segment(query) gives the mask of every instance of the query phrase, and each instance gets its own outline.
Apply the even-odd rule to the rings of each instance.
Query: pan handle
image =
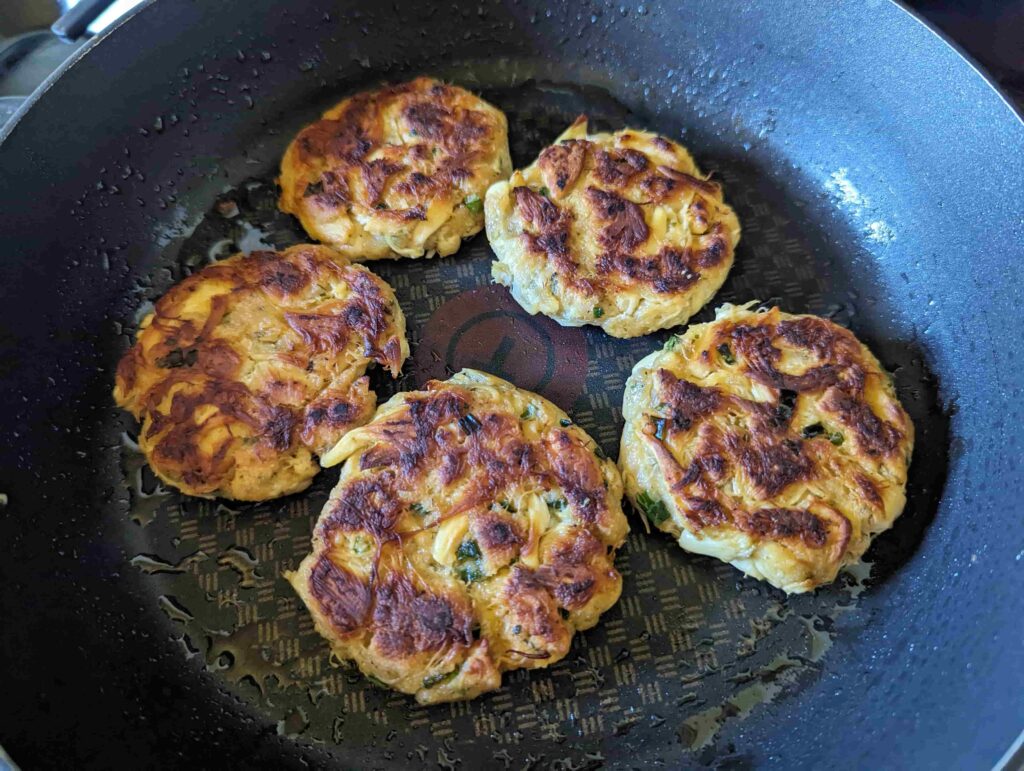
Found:
[[[66,42],[72,42],[82,36],[90,24],[113,3],[113,0],[79,0],[72,8],[65,13],[51,25],[51,30],[57,37]]]

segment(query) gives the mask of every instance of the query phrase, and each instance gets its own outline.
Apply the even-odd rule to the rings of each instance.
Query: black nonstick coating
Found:
[[[998,759],[1020,729],[1023,532],[1018,501],[1022,345],[1017,333],[1021,280],[1024,126],[988,85],[929,31],[892,4],[701,3],[627,5],[457,4],[229,1],[207,6],[166,1],[149,5],[70,67],[0,144],[0,281],[5,445],[0,450],[0,543],[0,658],[5,664],[0,744],[23,766],[268,766],[561,768],[720,765],[985,767]],[[906,513],[867,555],[871,565],[812,595],[789,598],[714,561],[684,554],[661,535],[645,536],[638,520],[618,563],[625,579],[622,601],[553,668],[508,676],[502,690],[470,703],[427,708],[374,686],[333,660],[279,573],[297,563],[336,471],[325,471],[306,495],[239,508],[160,490],[133,450],[133,426],[111,404],[112,371],[143,307],[189,270],[234,250],[295,243],[302,229],[274,208],[276,162],[293,132],[343,95],[373,82],[436,74],[478,91],[508,113],[514,161],[527,161],[581,111],[604,127],[639,126],[680,138],[721,181],[745,228],[735,269],[715,302],[769,300],[790,311],[822,313],[850,326],[891,370],[918,432]],[[487,369],[555,399],[614,455],[622,384],[632,365],[664,336],[617,342],[595,330],[569,330],[522,313],[503,289],[489,286],[490,251],[481,235],[451,259],[373,264],[395,287],[409,320],[414,353],[399,384],[376,378],[381,396],[468,365]]]

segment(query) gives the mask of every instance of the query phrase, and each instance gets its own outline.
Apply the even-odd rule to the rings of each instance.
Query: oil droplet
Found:
[[[146,574],[171,573],[184,573],[191,564],[205,560],[209,557],[205,552],[198,550],[173,563],[165,560],[156,555],[148,554],[140,554],[130,559],[130,564]]]
[[[758,706],[772,701],[796,680],[797,674],[805,668],[800,661],[784,656],[779,656],[761,670],[753,673],[743,673],[730,679],[740,682],[750,682],[751,684],[737,691],[722,704],[704,710],[685,720],[679,730],[680,739],[691,751],[699,750],[709,746],[728,719],[745,719]]]
[[[218,556],[217,565],[229,567],[240,576],[239,587],[244,588],[254,588],[257,584],[257,579],[262,578],[257,571],[258,561],[250,552],[239,546],[233,545]]]
[[[287,713],[284,719],[278,721],[277,726],[277,734],[282,736],[295,737],[303,733],[310,725],[307,714],[301,707],[297,707]]]
[[[273,660],[271,646],[260,639],[259,624],[253,623],[239,628],[231,632],[216,630],[207,630],[208,649],[206,653],[207,670],[218,673],[230,682],[237,683],[244,679],[250,681],[266,696],[266,681],[270,678],[275,678],[282,689],[292,685],[294,680],[281,662]]]
[[[183,606],[173,595],[161,595],[158,599],[160,609],[173,621],[184,623],[191,621],[194,617],[188,609]]]

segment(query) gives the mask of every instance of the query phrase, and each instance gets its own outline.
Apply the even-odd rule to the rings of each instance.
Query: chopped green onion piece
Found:
[[[507,499],[503,499],[498,502],[501,507],[510,513],[516,513],[517,511],[516,507]]]
[[[430,688],[452,679],[458,674],[459,670],[458,668],[450,672],[431,675],[428,676],[423,679],[423,688]]]
[[[828,438],[831,443],[836,446],[840,446],[844,443],[844,438],[843,434],[837,431],[828,431]]]
[[[719,354],[727,365],[735,364],[736,360],[730,348],[726,343],[722,343],[716,349]]]
[[[476,214],[483,212],[483,202],[479,196],[475,194],[471,194],[465,198],[464,202],[467,209]]]
[[[671,335],[665,343],[663,347],[665,351],[673,351],[677,346],[680,339],[678,335]]]
[[[670,517],[669,513],[666,506],[662,500],[653,498],[647,491],[642,491],[637,497],[637,504],[642,511],[651,523],[658,526]]]
[[[520,415],[520,420],[529,420],[535,418],[535,408],[532,404],[527,406]]]
[[[459,418],[458,422],[460,426],[466,434],[472,434],[479,430],[482,424],[480,422],[472,413],[467,413],[464,417]]]
[[[572,425],[573,421],[570,419],[566,418],[562,418],[559,422],[562,427],[567,427]]]
[[[430,512],[423,504],[419,502],[415,502],[409,507],[412,512],[419,516],[427,516]]]
[[[477,559],[482,555],[477,542],[473,539],[467,539],[462,542],[457,550],[456,555],[459,560]]]
[[[593,306],[593,314],[595,318],[600,318],[604,315],[604,311],[602,307],[598,306]]]
[[[821,423],[815,423],[805,427],[802,432],[803,438],[808,439],[822,435],[824,432],[824,428]]]
[[[463,582],[468,583],[472,583],[480,580],[484,578],[483,571],[478,562],[471,562],[459,568],[458,575]]]
[[[777,423],[786,424],[792,416],[798,396],[796,391],[785,389],[780,390],[780,397],[776,412]]]
[[[542,186],[539,191],[541,195],[547,197],[550,195],[550,191],[548,187],[544,186]]]
[[[197,361],[198,355],[197,349],[188,349],[186,352],[179,348],[171,350],[166,356],[157,359],[156,363],[158,367],[168,369],[183,367],[191,367]]]

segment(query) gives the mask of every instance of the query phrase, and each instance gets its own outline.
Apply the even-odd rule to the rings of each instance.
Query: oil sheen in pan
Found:
[[[454,768],[462,741],[484,742],[505,766],[530,755],[578,768],[598,762],[614,743],[616,757],[676,756],[680,742],[698,762],[728,754],[730,730],[781,695],[796,693],[837,663],[827,655],[834,639],[866,623],[856,603],[868,577],[883,578],[912,553],[940,492],[945,458],[920,454],[911,470],[908,508],[894,530],[879,539],[868,555],[874,570],[861,566],[815,594],[789,597],[714,560],[685,554],[665,536],[644,534],[638,519],[616,562],[625,579],[622,598],[595,629],[578,635],[567,658],[549,669],[508,674],[501,690],[468,703],[429,708],[375,685],[333,659],[281,573],[294,567],[307,551],[312,525],[337,475],[326,470],[305,494],[239,509],[162,490],[138,456],[126,420],[122,463],[132,508],[124,523],[146,547],[134,560],[190,667],[216,673],[229,688],[277,723],[279,733],[313,739],[345,759],[355,750],[397,765],[427,761]],[[374,263],[371,267],[393,285],[407,317],[414,353],[397,385],[379,377],[374,384],[380,399],[467,366],[484,369],[553,399],[614,456],[621,427],[621,389],[633,365],[667,335],[617,341],[594,329],[564,329],[544,317],[528,317],[501,287],[490,286],[490,251],[482,234],[443,260]],[[840,243],[829,253],[799,230],[764,175],[743,155],[709,158],[696,143],[691,149],[703,168],[716,171],[745,228],[735,270],[712,304],[770,298],[793,312],[818,312],[855,327],[859,296],[835,266],[845,247]],[[241,248],[286,247],[305,239],[296,222],[276,211],[273,158],[264,175],[225,192],[170,259],[174,276]],[[631,114],[601,91],[531,81],[517,88],[482,89],[482,95],[508,113],[514,163],[526,163],[581,112],[588,112],[599,129],[632,125],[668,131]],[[902,400],[914,420],[922,446],[947,446],[947,420],[936,410],[935,386],[912,347],[868,338],[867,342],[894,373]],[[362,738],[358,749],[342,742],[353,735]],[[708,308],[693,319],[695,323],[710,319]]]

